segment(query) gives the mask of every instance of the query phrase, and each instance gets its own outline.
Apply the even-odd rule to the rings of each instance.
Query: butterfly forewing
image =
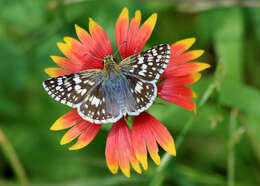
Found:
[[[50,96],[52,96],[55,100],[74,108],[78,107],[81,102],[83,101],[87,94],[89,92],[94,88],[92,87],[98,86],[101,82],[103,77],[102,72],[101,70],[86,70],[88,71],[83,71],[78,73],[61,76],[49,79],[43,82],[43,86]]]
[[[167,44],[162,44],[142,52],[140,54],[131,56],[123,60],[120,64],[120,69],[122,73],[137,77],[143,80],[148,81],[157,81],[166,68],[170,58],[170,46]]]

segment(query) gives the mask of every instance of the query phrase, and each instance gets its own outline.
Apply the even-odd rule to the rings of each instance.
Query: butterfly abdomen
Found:
[[[135,107],[135,98],[134,100],[132,93],[131,95],[129,83],[128,81],[124,76],[116,74],[111,74],[109,80],[104,81],[103,84],[104,89],[106,98],[106,104],[107,110],[111,110],[113,113],[115,108],[120,114],[120,112],[123,114]]]

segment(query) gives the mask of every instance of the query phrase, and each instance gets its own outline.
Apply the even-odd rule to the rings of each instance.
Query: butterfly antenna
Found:
[[[116,51],[114,56],[116,56],[119,52],[119,51],[123,45],[127,43],[127,41],[123,41],[120,45],[118,49]]]
[[[137,54],[137,49],[139,48],[140,44],[139,42],[138,44],[134,51],[134,55]]]
[[[87,53],[83,55],[83,58],[87,56],[89,56],[93,58],[94,59],[101,61],[103,61],[103,59],[96,57],[90,54]]]

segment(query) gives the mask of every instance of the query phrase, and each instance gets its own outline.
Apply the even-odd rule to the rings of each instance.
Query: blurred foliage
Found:
[[[66,131],[56,132],[50,132],[49,128],[54,121],[70,109],[61,104],[54,103],[42,88],[42,82],[48,78],[43,69],[54,65],[48,55],[62,55],[56,45],[57,41],[62,41],[64,36],[76,36],[73,24],[77,24],[87,29],[89,17],[93,17],[107,32],[115,47],[114,32],[115,22],[123,7],[127,6],[132,16],[135,10],[140,9],[144,20],[153,12],[158,12],[158,21],[155,29],[146,47],[161,43],[170,43],[190,37],[196,37],[197,41],[193,49],[205,49],[205,54],[199,59],[211,64],[212,68],[203,73],[203,78],[193,86],[200,100],[202,94],[212,82],[216,82],[216,90],[207,102],[198,111],[193,127],[186,136],[183,143],[177,152],[177,156],[163,172],[164,176],[163,185],[196,186],[219,186],[226,185],[228,181],[227,172],[228,158],[230,141],[234,142],[235,176],[235,183],[239,186],[247,186],[260,185],[260,61],[260,8],[255,7],[211,6],[203,6],[203,3],[183,3],[179,1],[125,1],[57,0],[0,0],[0,9],[0,127],[14,148],[32,185],[44,186],[49,185],[61,186],[73,185],[77,186],[128,185],[148,185],[156,172],[156,166],[150,161],[148,171],[140,175],[133,174],[130,179],[124,178],[121,173],[115,176],[110,173],[106,166],[104,154],[105,144],[108,128],[104,127],[93,142],[88,147],[78,151],[68,151],[66,146],[59,146],[59,140]],[[165,124],[176,140],[185,124],[194,114],[174,105],[165,104],[153,106],[150,110],[159,120]],[[0,148],[0,186],[19,185],[19,184],[4,152]],[[235,139],[231,138],[229,127],[233,108],[238,110],[236,129],[232,133]]]

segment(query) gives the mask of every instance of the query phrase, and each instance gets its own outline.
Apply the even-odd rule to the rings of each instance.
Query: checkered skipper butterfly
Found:
[[[148,109],[152,104],[157,94],[157,88],[155,84],[167,66],[170,56],[170,46],[167,44],[162,44],[135,55],[133,55],[123,60],[118,64],[114,61],[113,56],[106,56],[103,61],[104,65],[104,69],[87,70],[81,72],[57,77],[49,79],[43,82],[43,85],[45,89],[55,100],[74,108],[77,108],[79,114],[83,119],[96,124],[104,123],[115,122],[122,118],[125,115],[130,115],[135,116]]]

